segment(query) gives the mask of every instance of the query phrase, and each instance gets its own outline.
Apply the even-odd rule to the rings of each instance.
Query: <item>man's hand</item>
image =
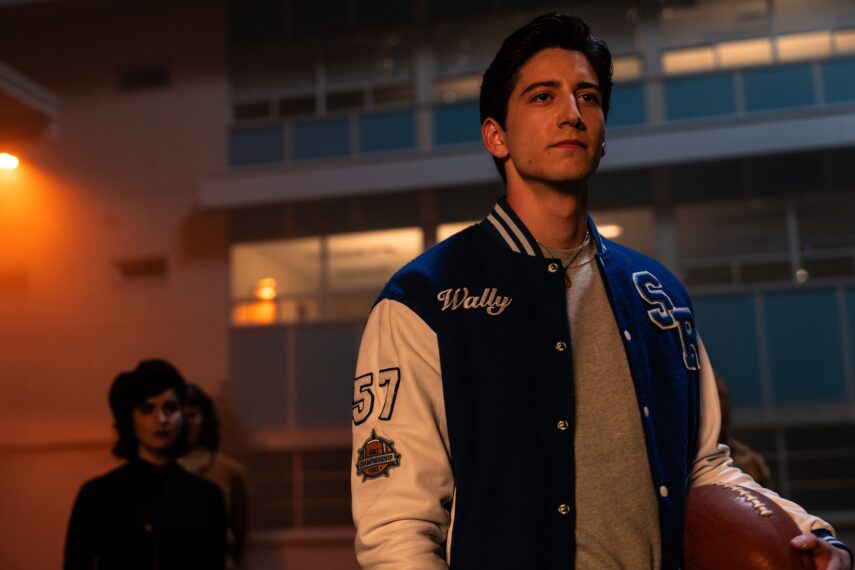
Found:
[[[817,570],[850,570],[852,567],[852,561],[848,552],[840,548],[834,547],[815,535],[810,533],[806,533],[798,536],[791,540],[791,545],[795,548],[805,551],[811,551],[816,565]]]

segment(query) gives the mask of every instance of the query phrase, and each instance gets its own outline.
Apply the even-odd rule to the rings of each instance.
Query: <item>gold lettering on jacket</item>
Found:
[[[484,288],[482,295],[470,295],[469,288],[463,287],[464,288],[446,289],[439,292],[437,298],[442,304],[442,311],[451,310],[453,311],[461,308],[466,309],[485,309],[488,314],[492,316],[500,315],[512,303],[512,297],[499,295],[496,288]]]

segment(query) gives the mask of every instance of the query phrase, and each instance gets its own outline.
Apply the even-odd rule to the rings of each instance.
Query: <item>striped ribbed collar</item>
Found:
[[[493,209],[480,224],[483,229],[500,242],[504,244],[514,252],[536,257],[545,257],[538,243],[525,225],[508,204],[505,196],[502,196],[496,203]],[[595,242],[598,256],[603,254],[607,251],[607,247],[599,234],[590,214],[587,220],[588,229]]]

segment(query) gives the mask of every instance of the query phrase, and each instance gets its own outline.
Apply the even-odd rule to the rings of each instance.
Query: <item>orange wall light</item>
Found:
[[[277,284],[275,278],[263,278],[258,281],[258,285],[255,291],[256,298],[263,300],[272,300],[276,298],[278,294],[277,291]]]
[[[4,153],[0,153],[0,170],[15,170],[19,165],[19,159],[15,156],[11,154],[3,152]]]

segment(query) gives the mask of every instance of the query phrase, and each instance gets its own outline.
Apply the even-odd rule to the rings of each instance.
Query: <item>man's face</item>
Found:
[[[161,455],[169,451],[181,434],[183,420],[180,403],[173,389],[168,389],[163,392],[147,399],[135,407],[132,414],[135,433],[139,443],[140,455],[144,456],[148,454]]]
[[[581,52],[555,48],[548,48],[536,54],[519,70],[517,82],[510,97],[504,132],[504,141],[508,156],[505,166],[509,181],[516,176],[529,183],[543,182],[550,185],[585,182],[596,170],[603,152],[604,122],[600,91],[596,74],[588,60]]]

